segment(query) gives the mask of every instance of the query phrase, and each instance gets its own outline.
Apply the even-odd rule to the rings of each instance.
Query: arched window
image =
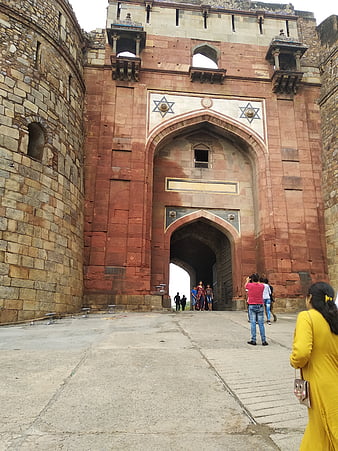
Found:
[[[121,37],[117,40],[116,47],[116,55],[121,57],[125,56],[130,57],[137,57],[137,51],[138,53],[136,41],[135,39],[130,39],[125,37]]]
[[[38,41],[37,41],[35,53],[35,60],[34,64],[36,69],[39,69],[41,64],[41,43]]]
[[[27,155],[33,159],[41,162],[42,160],[45,143],[45,136],[43,128],[38,122],[33,122],[28,125],[29,138],[28,143],[28,150]]]
[[[72,84],[72,75],[69,75],[68,78],[67,96],[67,98],[68,102],[69,101],[71,100]]]
[[[196,145],[193,150],[194,152],[194,167],[197,168],[208,168],[209,166],[209,151],[210,149],[206,146],[202,144],[198,145]]]
[[[196,47],[193,52],[192,63],[192,67],[198,67],[214,69],[218,69],[218,54],[217,50],[212,47],[208,45],[204,44]]]
[[[59,11],[58,22],[58,28],[59,38],[63,40],[67,39],[66,38],[66,20],[62,13],[60,12]]]
[[[119,3],[118,1],[117,6],[117,19],[120,19],[122,6],[120,1]]]
[[[117,57],[123,57],[136,58],[136,55],[133,53],[128,51],[124,51],[119,53],[118,52]]]

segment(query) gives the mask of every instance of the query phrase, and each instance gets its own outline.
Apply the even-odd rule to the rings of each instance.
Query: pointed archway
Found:
[[[180,261],[182,265],[191,268],[190,272],[192,285],[195,286],[201,280],[205,285],[209,284],[212,286],[214,294],[214,309],[221,310],[231,308],[232,294],[232,255],[230,242],[226,235],[213,225],[211,221],[201,218],[198,220],[189,222],[179,228],[171,235],[170,244],[170,262]]]
[[[260,140],[234,124],[222,121],[210,114],[205,114],[199,117],[191,117],[164,129],[149,142],[149,158],[153,158],[151,183],[152,215],[149,228],[151,268],[151,284],[155,286],[162,282],[169,283],[169,262],[178,261],[182,267],[191,266],[197,283],[199,278],[214,285],[217,298],[223,304],[223,308],[236,308],[237,301],[241,301],[243,294],[243,276],[256,269],[257,238],[260,234],[260,218],[258,214],[262,196],[266,195],[266,190],[259,190],[259,181],[263,180],[263,169],[266,171],[264,146]],[[197,247],[207,260],[208,269],[190,263],[197,257],[187,258],[189,247]],[[174,244],[176,240],[180,241],[180,232],[175,233],[179,228],[184,226],[186,232],[190,232],[190,245],[188,240],[182,241],[186,255],[174,250],[183,246]],[[206,244],[200,237],[217,235],[216,231],[220,232],[217,237]],[[194,221],[198,223],[201,233],[194,232],[197,225],[187,225]],[[210,220],[207,228],[204,219]],[[241,253],[244,245],[246,250],[245,254]]]

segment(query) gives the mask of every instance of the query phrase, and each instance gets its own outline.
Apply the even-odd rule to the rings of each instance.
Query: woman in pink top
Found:
[[[267,346],[268,344],[266,340],[264,322],[264,304],[263,297],[264,285],[261,283],[259,283],[259,278],[258,274],[254,274],[246,279],[245,289],[247,290],[248,298],[247,300],[248,304],[248,308],[249,316],[251,327],[251,340],[246,343],[252,345],[256,345],[256,323],[258,323],[262,344],[263,346]]]

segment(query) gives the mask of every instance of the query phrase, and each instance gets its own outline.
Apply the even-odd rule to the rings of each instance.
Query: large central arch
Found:
[[[208,110],[204,110],[187,114],[177,115],[174,119],[168,120],[153,129],[147,140],[147,148],[148,162],[152,162],[157,151],[169,140],[179,135],[188,131],[195,130],[204,127],[215,130],[218,134],[240,142],[242,147],[246,149],[249,155],[258,163],[257,168],[265,167],[267,151],[267,146],[259,135],[252,129],[242,124],[227,116]],[[148,169],[153,169],[151,164]]]
[[[262,196],[268,196],[268,190],[260,190],[259,182],[266,178],[268,168],[266,162],[266,149],[261,139],[245,127],[212,113],[203,112],[175,119],[166,125],[162,124],[150,138],[148,144],[149,167],[152,172],[149,176],[149,190],[148,194],[152,208],[152,215],[149,219],[152,285],[169,282],[169,262],[177,262],[180,266],[194,268],[190,271],[195,274],[195,283],[199,277],[207,283],[213,283],[218,300],[226,306],[231,306],[231,299],[242,295],[243,276],[254,269],[255,261],[256,238],[260,230],[258,211]],[[201,168],[193,165],[193,151],[197,142],[202,149],[210,149],[211,157],[207,164]],[[233,194],[213,192],[212,183],[229,183],[235,183],[237,191]],[[201,265],[194,263],[198,253],[191,252],[188,246],[196,246],[206,259],[207,270]],[[243,261],[242,255],[243,239],[245,244],[251,251]],[[239,220],[235,227],[229,218],[234,215]],[[190,182],[196,187],[190,191],[187,187]],[[173,222],[167,219],[178,215]],[[174,188],[169,184],[172,180]]]

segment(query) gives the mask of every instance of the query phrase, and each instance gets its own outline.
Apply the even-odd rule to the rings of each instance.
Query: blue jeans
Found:
[[[258,323],[259,329],[262,342],[262,343],[266,341],[264,322],[264,308],[263,304],[249,304],[248,309],[249,307],[249,316],[251,327],[251,340],[256,343],[256,320]]]
[[[265,310],[266,310],[267,321],[270,321],[271,313],[271,309],[270,311],[271,305],[271,300],[270,298],[268,299],[264,299]]]

